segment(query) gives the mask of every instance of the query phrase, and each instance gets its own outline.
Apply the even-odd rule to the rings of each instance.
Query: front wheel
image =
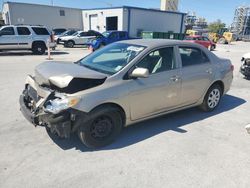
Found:
[[[122,129],[123,123],[122,119],[121,114],[118,109],[117,109],[113,107],[108,107],[102,108],[102,107],[95,110],[89,114],[89,120],[79,127],[78,131],[78,135],[80,139],[83,144],[90,148],[97,148],[105,146],[113,142],[118,136]]]
[[[222,94],[222,90],[221,88],[218,84],[214,84],[216,85],[211,86],[208,91],[203,101],[203,102],[200,107],[202,110],[207,112],[212,111],[219,105],[221,98]]]
[[[73,48],[74,46],[74,42],[72,41],[68,41],[66,42],[65,43],[65,47]]]

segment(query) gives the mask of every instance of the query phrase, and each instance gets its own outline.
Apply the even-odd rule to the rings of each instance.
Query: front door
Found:
[[[130,99],[131,119],[136,120],[159,113],[164,111],[169,110],[178,106],[180,101],[180,95],[181,85],[180,74],[179,70],[177,66],[176,59],[174,51],[174,47],[166,47],[154,51],[150,53],[137,64],[136,67],[148,68],[150,74],[148,78],[140,78],[132,80],[129,84],[130,94],[129,101]]]
[[[0,32],[0,49],[18,49],[18,43],[17,38],[15,34],[14,28],[12,27],[4,27]]]
[[[182,93],[181,97],[182,105],[188,105],[196,103],[207,91],[212,81],[212,79],[213,71],[212,66],[208,58],[204,52],[200,49],[199,48],[187,47],[179,47],[179,50],[182,62],[181,74],[182,76]]]

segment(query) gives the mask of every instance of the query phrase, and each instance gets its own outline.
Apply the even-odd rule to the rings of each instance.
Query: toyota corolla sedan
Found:
[[[69,138],[72,133],[78,133],[80,139],[87,147],[94,148],[105,146],[117,138],[123,127],[154,117],[197,106],[206,111],[211,111],[218,107],[222,96],[230,89],[233,77],[233,67],[230,60],[219,58],[204,47],[196,44],[185,42],[160,39],[146,40],[131,40],[123,41],[111,44],[95,52],[76,62],[46,62],[39,65],[35,68],[35,75],[27,77],[24,90],[20,97],[20,102],[21,110],[25,118],[36,126],[44,126],[52,132],[63,138]]]

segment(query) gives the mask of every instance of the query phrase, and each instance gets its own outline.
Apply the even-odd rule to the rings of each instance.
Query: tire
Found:
[[[204,99],[202,104],[199,106],[201,110],[205,111],[206,112],[210,112],[217,108],[220,102],[222,95],[222,88],[217,84],[215,84],[211,86],[207,92]]]
[[[220,38],[218,41],[219,44],[226,44],[226,42],[225,38]]]
[[[211,45],[209,50],[212,51],[216,50],[215,49],[215,46],[213,45]]]
[[[104,107],[98,108],[97,109],[89,113],[89,120],[79,127],[78,131],[78,135],[81,142],[89,148],[99,148],[107,145],[111,143],[117,138],[120,133],[122,129],[123,125],[122,117],[120,112],[117,108],[108,106]]]
[[[65,42],[65,47],[73,48],[75,44],[74,41],[69,41]]]
[[[34,43],[32,47],[32,52],[37,55],[41,55],[45,54],[46,49],[46,45],[43,43]]]

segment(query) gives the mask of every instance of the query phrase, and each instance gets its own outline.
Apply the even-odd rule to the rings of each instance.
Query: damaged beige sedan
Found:
[[[198,106],[205,111],[212,111],[218,106],[221,98],[230,88],[233,77],[233,67],[230,60],[218,58],[218,57],[200,45],[187,43],[183,42],[160,39],[161,40],[131,40],[114,43],[103,48],[74,63],[64,62],[46,62],[41,64],[36,67],[34,76],[28,76],[26,80],[25,88],[20,98],[20,102],[21,110],[26,119],[36,126],[45,126],[52,132],[63,138],[69,138],[72,133],[78,133],[80,139],[87,147],[94,148],[101,147],[111,143],[121,132],[122,128],[140,121],[192,107]]]

